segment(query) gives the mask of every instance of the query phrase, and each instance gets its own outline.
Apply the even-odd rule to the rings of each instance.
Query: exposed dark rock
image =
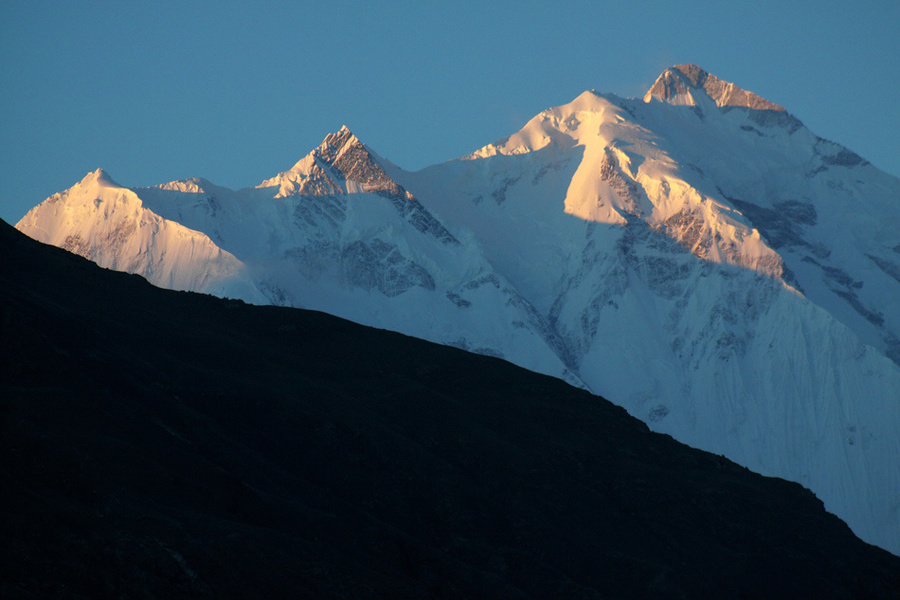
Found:
[[[823,138],[818,138],[814,150],[824,165],[851,167],[858,165],[866,165],[870,163],[855,153],[840,145]]]
[[[756,204],[726,195],[719,189],[720,194],[744,215],[753,227],[757,228],[766,239],[772,248],[777,249],[784,247],[812,247],[802,236],[802,226],[815,225],[817,221],[817,214],[813,204],[792,200],[775,201],[771,209],[760,206]]]
[[[825,275],[825,280],[849,289],[858,289],[862,287],[863,282],[854,280],[851,276],[844,271],[838,268],[825,265],[820,265]]]
[[[640,207],[642,195],[642,191],[639,185],[629,177],[623,175],[621,165],[618,158],[611,148],[604,148],[604,158],[601,160],[599,177],[611,187],[619,198],[626,212],[635,215],[640,215],[641,211]]]
[[[789,285],[793,287],[801,293],[806,294],[798,279],[795,273],[789,268],[786,265],[782,264],[782,279]]]
[[[739,128],[742,130],[755,133],[759,136],[763,136],[766,134],[764,134],[754,127],[746,125],[743,125]]]
[[[347,205],[346,196],[339,194],[335,195],[319,195],[300,198],[293,211],[295,221],[301,230],[310,229],[317,234],[316,228],[322,225],[326,225],[325,229],[332,229],[339,228],[345,219]]]
[[[471,302],[461,297],[457,294],[452,292],[447,292],[446,297],[457,306],[461,308],[467,308],[471,306]]]
[[[413,287],[421,287],[430,291],[435,290],[435,282],[426,269],[403,255],[397,247],[379,239],[374,239],[368,244],[361,241],[355,241],[344,248],[341,254],[341,262],[344,275],[352,285],[368,290],[377,290],[390,297],[396,296]]]
[[[883,338],[886,346],[886,355],[897,364],[900,365],[900,339],[899,339],[888,332]]]
[[[871,260],[884,272],[891,277],[900,282],[900,266],[887,260],[870,254],[865,255]]]
[[[832,291],[846,300],[853,308],[853,309],[867,320],[877,327],[883,327],[884,323],[884,315],[879,311],[868,309],[851,289],[836,289],[832,288]]]
[[[822,162],[829,165],[850,167],[866,162],[860,156],[845,148],[837,154],[833,156],[821,156]]]
[[[792,134],[800,130],[803,126],[802,122],[792,115],[784,111],[776,110],[756,110],[738,109],[745,110],[748,118],[758,125],[765,128],[778,127],[787,129],[788,133]]]
[[[432,235],[446,245],[458,246],[459,242],[432,214],[426,210],[416,198],[401,188],[401,195],[395,195],[387,191],[380,191],[379,194],[389,199],[400,214],[419,231]]]
[[[506,195],[509,188],[517,183],[519,179],[518,177],[514,178],[505,178],[490,194],[498,206],[503,204],[506,200]]]
[[[654,422],[660,421],[666,417],[670,412],[668,408],[664,405],[658,405],[652,409],[649,413],[648,417],[649,421]]]

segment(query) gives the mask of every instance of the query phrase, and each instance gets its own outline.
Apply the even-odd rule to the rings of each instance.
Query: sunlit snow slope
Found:
[[[162,217],[148,209],[136,193],[113,182],[102,169],[96,169],[70,189],[52,196],[26,215],[17,225],[20,230],[37,240],[63,248],[88,258],[106,268],[140,274],[156,285],[172,289],[198,291],[224,296],[241,297],[254,302],[266,301],[247,274],[245,266],[230,253],[221,249],[206,234]]]
[[[809,487],[862,538],[900,554],[900,303],[900,181],[881,172],[847,149],[816,137],[783,108],[688,64],[666,69],[642,100],[586,91],[571,103],[541,112],[520,131],[466,157],[409,174],[374,154],[344,127],[290,169],[254,187],[232,192],[203,180],[178,181],[153,188],[123,189],[97,173],[33,209],[16,227],[40,240],[66,247],[112,268],[141,273],[156,284],[326,311],[361,322],[505,358],[530,369],[563,377],[621,404],[652,427],[692,445],[723,454],[755,470],[797,481]],[[179,235],[196,237],[189,253]]]

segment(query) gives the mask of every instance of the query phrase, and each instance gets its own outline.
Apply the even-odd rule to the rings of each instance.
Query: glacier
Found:
[[[816,136],[783,108],[691,65],[678,65],[664,71],[642,99],[587,91],[569,103],[543,111],[516,133],[461,158],[410,173],[378,155],[343,127],[290,168],[254,187],[234,191],[197,178],[144,188],[122,188],[100,170],[32,209],[16,226],[31,237],[81,254],[106,267],[140,274],[158,286],[328,312],[351,320],[494,356],[588,389],[620,405],[654,429],[763,473],[796,481],[808,487],[861,538],[900,555],[900,302],[900,182],[844,147]]]

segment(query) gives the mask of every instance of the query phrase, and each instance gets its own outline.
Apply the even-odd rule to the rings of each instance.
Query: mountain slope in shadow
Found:
[[[601,398],[505,362],[350,323],[321,313],[269,307],[153,288],[141,277],[106,271],[75,255],[35,242],[2,223],[0,246],[0,596],[21,598],[186,597],[450,598],[898,597],[900,558],[860,541],[809,492],[796,484],[755,474],[718,456],[692,449],[660,435]]]

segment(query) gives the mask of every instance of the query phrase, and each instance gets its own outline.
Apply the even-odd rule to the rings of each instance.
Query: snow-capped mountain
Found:
[[[320,310],[357,321],[477,352],[502,357],[527,368],[584,386],[559,357],[563,345],[548,322],[483,258],[475,239],[451,235],[414,197],[387,176],[368,149],[344,127],[291,168],[254,188],[232,191],[201,179],[173,182],[154,187],[130,189],[116,185],[99,169],[65,192],[53,196],[23,218],[17,227],[35,239],[69,249],[109,268],[141,274],[158,286],[238,298],[257,304],[274,304]]]
[[[587,91],[570,103],[544,111],[511,136],[463,158],[410,174],[378,156],[343,128],[290,169],[253,188],[231,191],[197,179],[138,189],[119,188],[99,171],[30,211],[16,227],[37,239],[71,249],[108,267],[137,272],[159,285],[325,311],[361,322],[505,358],[530,369],[563,377],[619,404],[655,428],[689,444],[724,455],[756,471],[797,481],[809,487],[862,538],[900,554],[900,304],[900,181],[881,172],[845,148],[815,136],[783,108],[688,64],[666,70],[641,100]]]

